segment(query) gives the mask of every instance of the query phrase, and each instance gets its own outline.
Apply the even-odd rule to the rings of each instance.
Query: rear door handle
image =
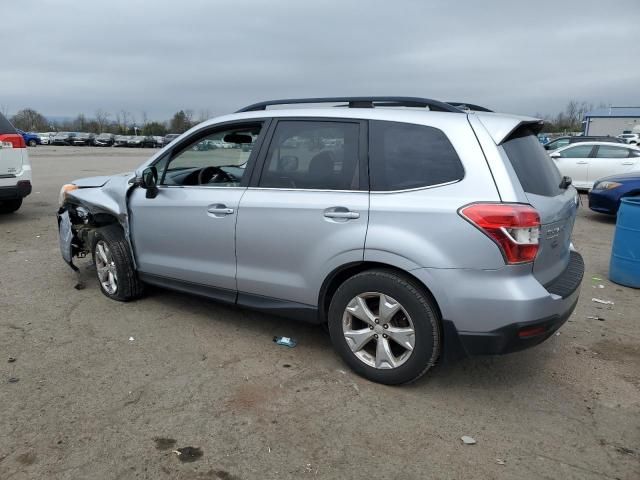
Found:
[[[588,162],[586,161],[578,161],[577,164],[588,164]]]
[[[629,161],[625,161],[627,162],[622,162],[622,165],[634,165],[635,162]]]
[[[360,218],[360,213],[351,211],[344,209],[346,210],[339,210],[330,210],[325,212],[324,215],[326,218],[341,219],[356,219]]]
[[[212,205],[208,205],[207,212],[211,214],[220,216],[221,215],[229,215],[234,213],[234,209],[230,208],[223,204],[216,204]]]

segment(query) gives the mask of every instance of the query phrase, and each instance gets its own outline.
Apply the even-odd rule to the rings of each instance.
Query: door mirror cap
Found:
[[[146,198],[155,198],[158,193],[157,181],[158,183],[158,174],[157,170],[155,166],[151,166],[144,169],[142,173],[142,176],[139,182],[140,187],[146,190]]]
[[[550,153],[549,155],[552,159],[556,159],[561,157],[561,154],[558,152],[552,152],[554,153]]]

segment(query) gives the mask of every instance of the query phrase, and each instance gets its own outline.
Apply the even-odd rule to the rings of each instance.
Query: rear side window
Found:
[[[630,150],[626,148],[622,147],[617,147],[605,146],[601,145],[598,149],[596,156],[596,158],[626,158],[630,156]]]
[[[565,158],[588,158],[591,154],[593,147],[592,145],[581,145],[579,146],[571,147],[559,152],[560,157]]]
[[[511,135],[507,141],[503,142],[502,146],[525,192],[545,196],[555,196],[561,193],[560,185],[562,177],[559,171],[538,140],[533,131],[528,128],[523,128]]]
[[[267,188],[342,190],[357,190],[359,186],[359,149],[360,127],[358,123],[319,121],[294,121],[278,121],[267,155],[259,186]]]
[[[464,176],[464,168],[455,150],[445,134],[441,130],[431,127],[396,122],[370,121],[370,182],[372,190],[381,191],[401,190],[438,185],[461,180]]]
[[[1,114],[0,115],[0,134],[14,134],[17,132],[16,131],[10,122]]]

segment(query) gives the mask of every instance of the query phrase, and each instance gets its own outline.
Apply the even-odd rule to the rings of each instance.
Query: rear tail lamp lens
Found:
[[[538,212],[531,205],[519,204],[477,203],[459,209],[459,214],[494,241],[500,249],[507,264],[520,264],[534,261],[538,252],[539,246],[540,220]]]
[[[3,148],[26,148],[26,145],[24,139],[21,135],[17,134],[0,134],[0,146]]]

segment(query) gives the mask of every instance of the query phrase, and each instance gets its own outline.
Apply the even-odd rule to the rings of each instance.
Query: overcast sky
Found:
[[[554,113],[562,109],[570,98],[614,105],[640,105],[640,0],[621,0],[609,3],[590,0],[537,1],[406,1],[294,0],[284,1],[134,0],[5,0],[0,11],[0,108],[12,113],[29,106],[46,115],[74,116],[81,112],[91,117],[97,109],[129,111],[139,119],[144,111],[150,119],[165,119],[178,110],[209,111],[212,116],[229,112],[256,101],[286,97],[344,95],[407,95],[477,103],[496,110],[525,114]]]

